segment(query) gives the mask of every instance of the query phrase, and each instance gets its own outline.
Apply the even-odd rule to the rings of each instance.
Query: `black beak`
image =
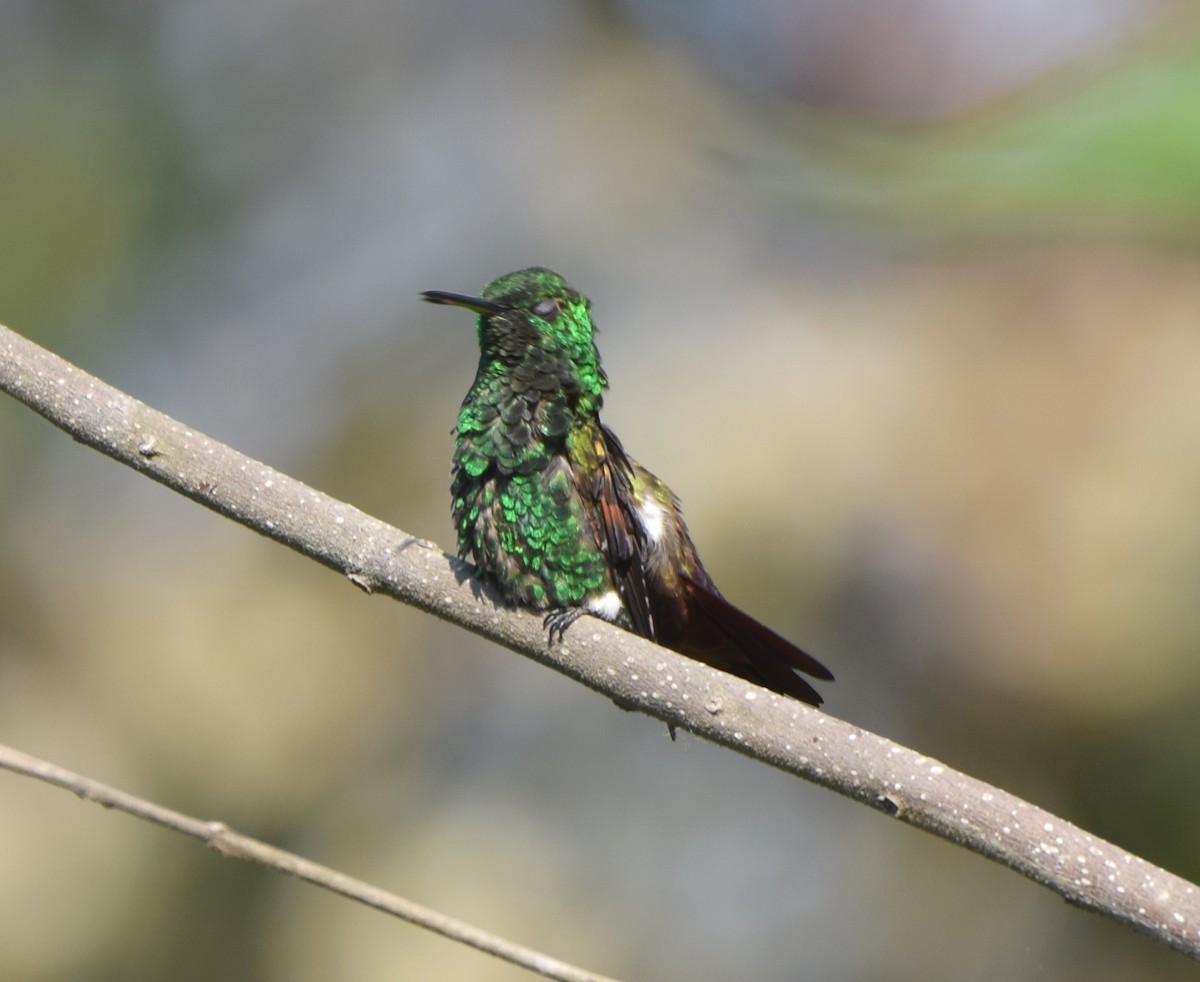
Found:
[[[424,300],[431,303],[464,307],[482,315],[491,315],[503,313],[507,308],[499,304],[482,298],[440,291],[425,291],[420,295]]]

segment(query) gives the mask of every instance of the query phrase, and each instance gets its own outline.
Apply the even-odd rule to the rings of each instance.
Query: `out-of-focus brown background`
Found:
[[[102,5],[13,0],[0,12],[0,320],[174,416],[412,532],[452,546],[447,497],[450,428],[477,358],[470,317],[419,303],[421,289],[476,290],[495,275],[536,262],[553,265],[593,298],[612,388],[604,416],[632,451],[678,490],[709,568],[730,598],[818,654],[837,674],[826,708],[1003,786],[1191,879],[1200,878],[1200,123],[1200,25],[1184,5],[1126,0],[860,2],[391,3],[380,0],[140,0]],[[858,806],[637,717],[518,657],[351,585],[74,444],[14,402],[0,403],[0,740],[182,810],[217,819],[547,951],[612,975],[667,980],[1184,979],[1192,964],[1009,873]],[[523,972],[12,775],[0,775],[0,962],[5,980],[518,979]]]

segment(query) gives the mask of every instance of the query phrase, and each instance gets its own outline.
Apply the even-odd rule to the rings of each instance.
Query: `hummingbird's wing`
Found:
[[[609,560],[612,578],[636,632],[688,656],[782,694],[819,706],[823,699],[797,671],[828,681],[834,677],[824,665],[724,599],[706,572],[689,535],[677,499],[661,481],[629,458],[616,436],[600,424],[593,481],[584,493],[590,495],[593,514],[598,518],[597,540]]]
[[[599,434],[596,447],[599,464],[593,471],[594,477],[590,491],[594,513],[599,521],[598,537],[610,564],[614,585],[628,613],[635,632],[652,640],[656,639],[655,623],[649,606],[645,571],[642,561],[643,531],[633,512],[635,498],[632,486],[632,466],[618,438],[602,424],[598,424]]]

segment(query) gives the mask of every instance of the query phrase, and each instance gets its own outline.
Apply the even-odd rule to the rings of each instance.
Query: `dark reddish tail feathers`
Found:
[[[821,705],[823,699],[813,687],[795,672],[800,671],[818,679],[832,681],[834,676],[824,665],[808,654],[728,602],[721,596],[686,576],[683,583],[695,607],[713,623],[733,651],[726,650],[719,659],[723,668],[743,678],[815,706]]]

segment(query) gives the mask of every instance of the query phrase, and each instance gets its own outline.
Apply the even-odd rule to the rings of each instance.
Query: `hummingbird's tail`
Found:
[[[682,579],[692,607],[702,613],[716,631],[704,632],[712,643],[684,652],[714,666],[779,693],[789,696],[819,707],[824,700],[814,687],[796,673],[803,672],[817,679],[833,681],[834,676],[822,663],[731,604],[716,591],[685,575]]]

